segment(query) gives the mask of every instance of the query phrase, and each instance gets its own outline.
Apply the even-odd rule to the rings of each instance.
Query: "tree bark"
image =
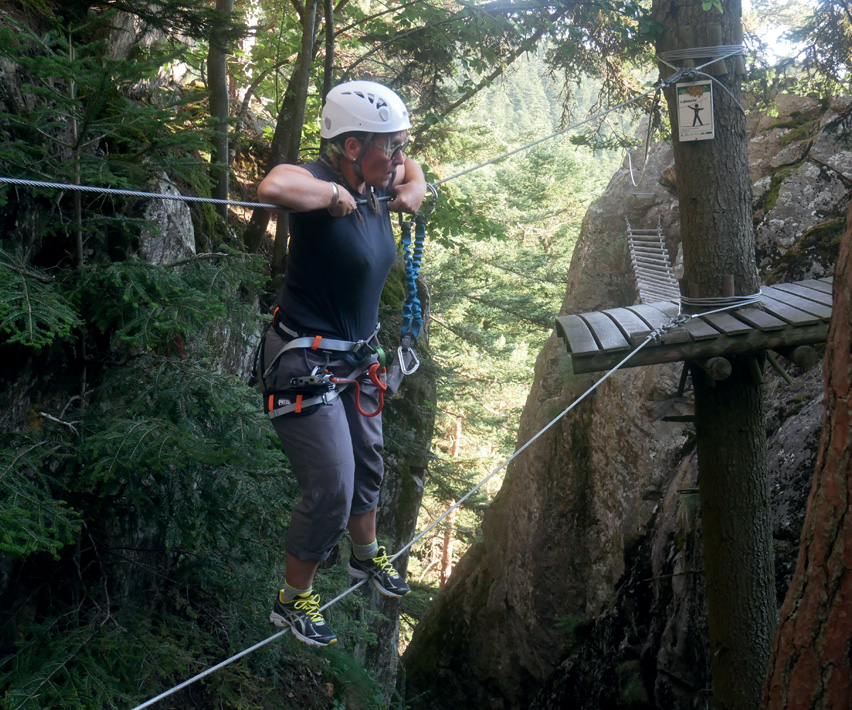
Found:
[[[700,494],[708,604],[709,639],[715,706],[725,710],[750,710],[758,706],[776,620],[769,492],[761,385],[755,375],[762,363],[748,362],[748,357],[733,357],[731,378],[716,382],[697,367],[690,367],[695,391]],[[725,66],[714,65],[713,71],[733,96],[714,83],[715,140],[678,142],[677,99],[673,88],[666,91],[671,123],[683,239],[685,280],[691,285],[692,296],[722,297],[724,277],[732,275],[736,295],[749,295],[759,290],[752,223],[752,193],[749,181],[745,117],[739,106],[739,84],[733,60]],[[734,44],[740,40],[740,0],[723,0],[723,13],[702,10],[702,3],[686,0],[655,0],[655,16],[667,29],[657,46],[658,51],[715,46],[720,44]]]
[[[826,353],[825,410],[820,447],[804,524],[796,571],[782,609],[779,630],[775,640],[761,707],[776,710],[846,710],[852,706],[852,513],[852,395],[852,209],[850,205],[834,280],[833,312]]]
[[[323,82],[323,97],[325,97],[334,85],[335,40],[334,21],[334,0],[324,0],[325,34],[325,48]]]
[[[229,164],[229,128],[228,123],[230,107],[227,68],[227,58],[228,50],[226,36],[227,24],[233,11],[233,0],[216,0],[216,8],[223,16],[223,23],[214,28],[211,34],[207,60],[208,74],[208,87],[210,94],[210,113],[215,122],[211,161],[212,198],[228,200]],[[227,205],[216,205],[217,212],[226,220],[228,215]]]

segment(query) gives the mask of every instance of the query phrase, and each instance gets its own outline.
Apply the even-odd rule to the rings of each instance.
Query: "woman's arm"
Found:
[[[257,195],[260,202],[270,204],[280,205],[283,210],[294,212],[303,212],[330,208],[334,216],[345,216],[356,209],[355,199],[345,188],[337,184],[315,178],[307,169],[296,165],[280,164],[271,170],[258,187]]]
[[[406,157],[397,170],[396,177],[391,192],[396,198],[388,204],[389,211],[402,211],[414,214],[418,211],[425,197],[427,190],[426,180],[422,169],[419,164]]]

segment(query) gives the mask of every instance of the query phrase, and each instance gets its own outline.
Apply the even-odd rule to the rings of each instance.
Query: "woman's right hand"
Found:
[[[357,209],[357,205],[353,196],[345,187],[337,184],[338,198],[334,206],[328,208],[328,213],[335,217],[343,217],[348,215]],[[329,183],[324,183],[324,185],[329,185]]]

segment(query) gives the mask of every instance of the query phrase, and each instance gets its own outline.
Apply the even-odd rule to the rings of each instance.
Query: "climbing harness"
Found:
[[[270,326],[286,341],[267,365],[264,358],[265,332],[255,353],[253,371],[264,393],[264,408],[270,420],[288,414],[309,414],[312,407],[331,404],[348,386],[354,386],[356,390],[355,401],[357,410],[364,416],[371,417],[378,415],[383,410],[386,385],[385,353],[376,339],[381,325],[377,324],[372,334],[364,340],[348,341],[329,338],[320,335],[303,336],[286,326],[279,318],[279,308],[275,308]],[[275,368],[282,355],[292,349],[303,349],[326,354],[326,366],[316,366],[306,375],[291,378],[288,389],[273,391],[267,389],[266,380]],[[374,412],[365,412],[360,402],[360,378],[365,374],[379,388],[379,404]],[[344,358],[355,366],[346,378],[334,376],[327,368],[332,353],[342,353]],[[373,355],[378,356],[378,362],[370,362]]]
[[[406,298],[403,309],[400,344],[388,374],[388,388],[392,393],[396,392],[401,384],[403,376],[411,375],[419,369],[420,362],[413,348],[423,326],[422,310],[417,285],[426,235],[425,224],[437,205],[438,197],[437,189],[431,184],[426,183],[433,197],[430,205],[416,214],[412,220],[404,220],[400,213],[400,227],[405,266]],[[412,244],[412,221],[414,226],[414,238]]]
[[[346,341],[319,336],[305,336],[287,327],[279,318],[279,308],[274,309],[272,326],[286,341],[267,365],[263,360],[263,337],[255,355],[255,372],[263,386],[265,411],[271,419],[288,414],[308,414],[311,407],[331,404],[348,386],[354,386],[356,408],[362,416],[371,417],[378,415],[383,409],[385,392],[396,393],[403,378],[416,372],[420,364],[414,346],[423,324],[422,311],[417,289],[417,285],[426,235],[425,226],[438,201],[438,190],[427,182],[432,198],[429,205],[407,222],[400,213],[400,226],[405,265],[407,294],[402,317],[401,340],[394,360],[390,368],[386,369],[385,354],[377,340],[379,324],[368,338],[358,341]],[[357,367],[346,377],[335,377],[324,368],[316,367],[306,376],[292,378],[288,390],[266,392],[265,382],[284,353],[296,348],[306,348],[313,351],[342,353],[356,365],[376,354],[380,362]],[[359,381],[364,374],[377,386],[379,403],[374,412],[365,411],[360,402],[361,391]],[[391,196],[377,197],[371,189],[367,199],[355,200],[360,205],[367,204],[372,210],[377,210],[379,201],[389,201]],[[412,222],[414,226],[414,238],[412,243]]]

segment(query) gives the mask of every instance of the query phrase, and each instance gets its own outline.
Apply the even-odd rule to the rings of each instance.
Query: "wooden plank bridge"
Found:
[[[791,354],[798,348],[826,342],[832,306],[832,279],[826,278],[763,287],[761,304],[692,319],[664,333],[633,356],[623,367],[690,360],[700,362],[728,355],[774,350],[791,359],[799,361]],[[556,319],[557,334],[564,339],[576,374],[610,370],[654,330],[670,322],[680,311],[675,301],[662,301],[581,314],[561,316]]]

